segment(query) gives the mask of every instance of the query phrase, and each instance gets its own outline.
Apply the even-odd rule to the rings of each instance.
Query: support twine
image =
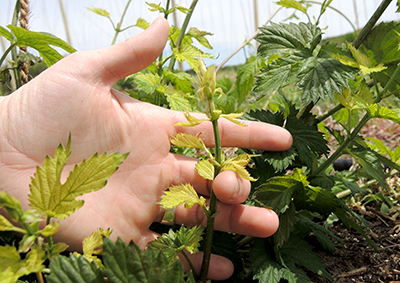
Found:
[[[28,23],[29,9],[28,4],[29,0],[19,0],[20,4],[20,14],[19,18],[20,26],[25,29],[28,30]],[[26,84],[28,81],[29,70],[26,62],[25,62],[20,66],[20,70],[21,80],[22,84]],[[27,47],[20,47],[20,51],[24,53],[27,53]]]

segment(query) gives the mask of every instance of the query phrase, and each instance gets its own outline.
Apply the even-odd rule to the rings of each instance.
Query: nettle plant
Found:
[[[70,139],[65,148],[61,144],[53,158],[48,157],[32,179],[30,199],[32,210],[22,211],[19,201],[4,193],[0,193],[1,206],[8,212],[9,218],[22,224],[21,228],[14,226],[4,217],[0,217],[0,230],[20,232],[22,239],[11,238],[5,245],[0,247],[0,278],[7,278],[8,282],[16,282],[19,277],[34,272],[41,283],[45,273],[48,282],[185,282],[206,281],[211,252],[229,258],[236,266],[232,281],[280,282],[283,278],[289,282],[310,282],[307,272],[311,272],[333,281],[307,239],[311,233],[321,246],[333,253],[335,249],[334,241],[341,242],[340,238],[328,229],[332,222],[339,221],[363,235],[368,243],[376,249],[373,242],[367,235],[368,223],[350,209],[338,195],[344,193],[361,197],[367,192],[355,182],[361,178],[372,180],[389,190],[386,178],[400,170],[400,149],[387,147],[377,138],[360,136],[360,132],[369,120],[379,118],[400,122],[400,111],[386,106],[400,97],[400,24],[393,22],[374,25],[391,1],[384,0],[366,25],[355,38],[341,45],[323,41],[319,22],[332,1],[323,2],[286,0],[277,2],[279,9],[285,7],[306,15],[309,22],[291,23],[272,23],[261,28],[256,38],[259,44],[257,55],[248,58],[246,63],[238,69],[235,81],[229,78],[215,79],[219,69],[212,65],[207,69],[201,59],[213,57],[194,45],[195,40],[206,49],[213,49],[205,37],[212,34],[195,28],[187,29],[198,0],[193,0],[189,8],[171,7],[169,0],[164,5],[148,3],[150,10],[162,13],[166,19],[172,12],[181,12],[186,14],[182,27],[170,27],[169,48],[149,67],[120,81],[117,86],[136,99],[184,112],[187,120],[176,125],[194,127],[201,123],[212,123],[216,148],[206,148],[200,135],[178,134],[171,139],[171,151],[201,158],[195,168],[201,177],[211,180],[222,170],[233,170],[244,178],[253,181],[251,194],[245,204],[271,208],[280,216],[280,228],[271,238],[261,239],[214,231],[213,222],[218,212],[215,196],[212,192],[209,205],[188,183],[170,187],[160,199],[159,203],[168,213],[180,204],[188,208],[200,204],[208,220],[206,228],[194,227],[153,225],[152,229],[163,234],[143,252],[132,242],[127,244],[118,239],[114,244],[108,238],[112,229],[95,231],[83,243],[83,256],[76,253],[65,254],[66,244],[53,242],[51,238],[59,224],[53,220],[66,218],[84,204],[74,198],[90,191],[99,190],[101,186],[85,186],[85,190],[70,185],[79,171],[81,185],[90,180],[88,168],[99,162],[107,160],[107,173],[96,176],[104,183],[125,159],[127,154],[96,155],[76,167],[63,185],[58,179],[70,153]],[[218,122],[221,117],[244,127],[238,118],[266,122],[285,127],[293,136],[293,147],[283,152],[269,152],[238,148],[234,157],[226,158],[219,139]],[[66,43],[54,37],[21,29],[13,22],[7,29],[0,27],[0,34],[12,43],[1,59],[1,64],[10,51],[12,55],[11,67],[2,71],[2,82],[8,81],[10,71],[17,79],[19,68],[28,55],[17,56],[15,46],[29,46],[37,49],[48,66],[62,57],[50,45],[59,46],[69,52],[75,52]],[[199,279],[191,272],[184,274],[182,265],[175,257],[180,253],[186,258],[185,250],[192,253],[204,250],[203,268]],[[351,171],[335,172],[331,164],[344,154],[352,156],[360,166]],[[114,24],[108,12],[99,8],[89,8],[94,12],[109,19],[115,31],[114,43],[119,33],[128,28],[121,28],[129,1],[118,24]],[[176,62],[186,61],[197,74],[197,79],[185,72],[173,70]],[[311,2],[322,7],[317,17],[309,16],[308,9]],[[39,180],[50,177],[55,187],[42,187]],[[150,25],[143,19],[138,19],[135,27],[145,29]],[[190,111],[204,112],[207,118],[199,119],[191,115]],[[55,197],[61,192],[65,194],[65,203]],[[327,142],[333,140],[337,143],[330,149]],[[46,221],[45,228],[38,228],[41,221]],[[324,112],[316,116],[314,109]],[[389,166],[389,171],[384,170],[383,163]],[[38,195],[38,191],[46,191],[45,195]],[[57,174],[45,174],[52,170]]]

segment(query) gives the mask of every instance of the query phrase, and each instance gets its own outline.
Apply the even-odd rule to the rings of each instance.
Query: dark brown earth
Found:
[[[380,208],[381,202],[373,202],[363,206],[361,201],[350,206],[356,213],[362,216],[368,221],[371,230],[367,231],[367,235],[373,240],[379,252],[375,251],[357,231],[348,228],[340,222],[335,223],[330,229],[338,236],[342,239],[343,243],[336,243],[336,251],[333,255],[317,247],[316,251],[321,258],[322,262],[332,276],[334,282],[342,283],[353,282],[385,282],[400,283],[400,208],[399,204],[400,194],[400,180],[399,173],[389,179],[388,183],[391,188],[390,193],[387,194],[395,203],[394,207],[387,213],[383,213]],[[393,149],[400,145],[400,134],[399,125],[390,121],[386,121],[382,119],[377,119],[372,123],[367,124],[362,134],[366,136],[370,136],[381,139],[387,145]],[[313,274],[309,274],[312,282],[321,283],[330,282],[322,277]],[[371,189],[375,192],[382,190],[377,186]]]
[[[330,229],[343,240],[343,244],[337,243],[334,256],[320,248],[316,251],[321,258],[323,263],[326,267],[335,282],[345,283],[350,282],[400,282],[400,224],[399,211],[391,215],[383,213],[371,206],[361,210],[356,207],[352,207],[356,212],[364,217],[369,223],[371,230],[367,234],[375,243],[379,251],[375,251],[357,231],[349,229],[341,223],[335,225]],[[310,275],[312,282],[330,282],[321,277]]]

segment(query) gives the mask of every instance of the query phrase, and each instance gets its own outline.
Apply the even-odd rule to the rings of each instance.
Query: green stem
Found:
[[[385,86],[382,92],[384,95],[385,93],[389,88],[395,80],[396,78],[400,76],[400,62],[397,66],[395,71],[391,77],[388,82]]]
[[[183,251],[181,253],[184,257],[188,263],[192,271],[194,276],[196,276],[195,268],[194,267],[190,259],[187,254]]]
[[[176,42],[175,44],[176,48],[178,48],[179,49],[186,32],[186,30],[190,20],[195,7],[198,1],[199,0],[193,0],[189,9],[190,9],[186,16],[182,26]],[[175,58],[173,57],[170,62],[169,67],[170,70],[173,70],[175,63]]]
[[[217,213],[217,199],[213,190],[211,190],[210,202],[209,207],[209,216],[207,220],[207,224],[205,240],[205,245],[202,265],[201,274],[201,282],[206,282],[208,274],[210,262],[213,236],[215,217]],[[219,165],[222,160],[222,154],[220,136],[218,124],[218,120],[213,120],[212,122],[214,134],[215,144],[215,154],[216,161]],[[215,178],[219,174],[220,168],[219,166],[216,166],[214,176]],[[215,109],[212,104],[211,106],[211,111]]]
[[[118,35],[121,31],[121,29],[120,29],[122,25],[122,23],[128,8],[131,2],[131,0],[129,0],[126,5],[125,7],[119,23],[118,23],[116,28],[115,29],[116,32],[112,41],[111,45],[114,45],[118,36]]]
[[[300,112],[299,112],[297,116],[299,120],[304,120],[308,115],[314,106],[315,105],[314,102],[310,102],[309,104],[302,108]]]
[[[16,0],[16,3],[12,19],[12,24],[13,26],[17,26],[18,22],[18,16],[20,8],[20,4],[19,0]],[[22,83],[19,70],[18,68],[13,67],[13,71],[16,85],[16,89],[18,89],[21,85],[22,87]],[[14,46],[11,50],[11,56],[14,63],[18,62],[17,53],[16,45],[14,45]]]
[[[320,115],[322,116],[316,118],[318,122],[322,122],[323,121],[335,113],[345,107],[341,104],[339,104],[337,105],[333,108],[328,111],[328,112],[323,115]]]
[[[159,56],[158,59],[158,64],[159,62],[158,69],[158,75],[161,76],[162,76],[163,71],[162,67],[163,55],[163,51],[162,51]],[[166,9],[164,10],[168,11],[169,10],[170,0],[168,0],[166,4]],[[168,15],[168,13],[165,13],[164,16],[164,17],[167,21]]]
[[[313,176],[317,176],[323,173],[338,157],[342,155],[343,152],[351,142],[355,139],[362,128],[369,120],[371,118],[369,114],[367,112],[358,124],[353,131],[339,147],[324,163],[313,172],[312,173]]]
[[[49,249],[51,253],[52,252],[53,246],[53,240],[51,235],[50,235],[46,238],[48,238]],[[49,225],[50,223],[51,217],[48,217],[46,223],[46,225]]]
[[[358,35],[356,39],[354,40],[353,45],[354,47],[358,49],[361,44],[370,32],[375,25],[378,20],[389,5],[392,0],[383,0],[380,5],[371,17],[367,23]]]
[[[15,46],[16,48],[16,44],[14,43],[15,44],[11,44],[6,50],[0,59],[0,67],[3,63],[3,62],[7,56],[9,52],[10,53],[13,49]]]
[[[357,32],[357,30],[349,18],[343,13],[339,10],[333,7],[329,6],[326,7],[329,8],[340,14],[343,18],[344,17],[351,26],[353,28],[354,32]],[[310,3],[322,5],[324,3],[322,3],[315,1],[305,1],[306,3]]]

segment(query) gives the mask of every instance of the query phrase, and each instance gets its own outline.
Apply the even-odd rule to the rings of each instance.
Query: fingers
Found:
[[[98,73],[97,77],[102,81],[111,86],[112,86],[120,79],[137,72],[147,67],[157,58],[164,48],[169,35],[169,26],[167,21],[162,18],[157,18],[151,25],[150,27],[140,34],[125,41],[97,51],[99,53],[96,59],[99,68],[95,69]]]
[[[240,121],[247,125],[247,127],[240,126],[222,118],[219,121],[219,128],[222,146],[227,147],[237,147],[263,150],[278,151],[285,150],[291,147],[292,143],[292,138],[289,132],[284,128],[270,124],[252,121]],[[214,146],[214,138],[211,122],[204,122],[199,125],[192,127],[176,127],[176,131],[188,133],[195,135],[200,132],[203,132],[200,136],[208,147]],[[182,113],[176,112],[171,112],[173,122],[186,122],[186,119]],[[197,114],[192,114],[200,119],[205,117],[205,115]]]
[[[279,220],[277,215],[273,211],[269,209],[238,204],[234,205],[225,204],[225,203],[218,202],[218,213],[215,219],[215,229],[221,231],[234,233],[256,237],[268,237],[275,233],[279,225]],[[197,204],[190,209],[186,209],[182,206],[178,206],[175,211],[175,224],[192,226],[201,225],[205,226],[207,219],[202,208]]]
[[[232,276],[234,269],[234,267],[231,261],[221,256],[211,254],[210,265],[208,274],[208,278],[214,280],[224,280]],[[200,252],[195,254],[187,254],[194,267],[198,276],[200,274],[202,263],[203,254],[204,253]],[[179,253],[179,256],[186,272],[190,270],[189,264],[188,264],[186,259],[181,255]]]

